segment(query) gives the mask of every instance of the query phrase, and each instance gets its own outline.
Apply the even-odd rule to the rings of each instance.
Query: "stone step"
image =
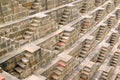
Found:
[[[57,75],[59,76],[63,73],[62,72],[58,70],[54,70],[53,72]]]
[[[99,55],[98,60],[104,60],[105,57],[100,56]]]
[[[23,57],[21,60],[24,64],[28,64],[29,63],[29,59],[27,57]]]
[[[65,12],[64,10],[63,15],[70,15],[70,12],[66,11]]]
[[[68,23],[66,22],[65,22],[62,21],[58,24],[60,25],[64,25]]]
[[[20,74],[24,71],[22,68],[18,67],[16,67],[15,70],[17,72]]]
[[[63,36],[70,36],[70,33],[65,33],[67,32],[63,33]]]
[[[25,31],[26,35],[33,35],[34,32],[32,31],[26,31],[26,33]]]
[[[85,66],[84,71],[89,73],[91,71],[90,68],[86,68]]]
[[[55,46],[55,49],[60,50],[64,48],[60,46]]]
[[[25,69],[26,67],[26,65],[22,62],[18,62],[17,64],[20,68]]]
[[[66,36],[62,36],[61,39],[68,40],[70,38]]]
[[[20,78],[20,73],[16,72],[18,71],[13,71],[11,74],[17,78]]]
[[[40,23],[40,20],[33,19],[33,23]]]
[[[82,48],[82,51],[89,51],[89,48]]]
[[[24,38],[27,39],[31,39],[33,37],[29,35],[24,35]]]
[[[68,19],[70,17],[67,15],[62,15],[62,18]]]
[[[86,72],[83,70],[82,74],[85,75],[87,75],[88,77],[89,73],[87,72]]]
[[[100,59],[99,59],[96,61],[102,63],[104,61]]]
[[[68,41],[64,39],[61,39],[58,41],[66,43]]]
[[[34,32],[34,31],[37,29],[33,27],[29,27],[29,30]]]
[[[38,27],[38,24],[36,23],[31,23],[31,25],[30,23],[31,27]]]
[[[80,52],[79,57],[85,58],[87,56],[85,54],[81,54]]]
[[[107,72],[103,72],[102,75],[107,77],[108,75],[108,73]]]

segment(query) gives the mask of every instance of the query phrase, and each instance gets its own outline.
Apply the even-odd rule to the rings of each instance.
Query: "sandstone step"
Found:
[[[26,67],[26,65],[24,63],[20,62],[17,63],[17,64],[20,68],[25,69]]]
[[[17,72],[20,74],[24,71],[22,68],[18,67],[16,67],[15,70]]]

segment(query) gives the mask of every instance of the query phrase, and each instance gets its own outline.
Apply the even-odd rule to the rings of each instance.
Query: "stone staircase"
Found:
[[[119,80],[120,78],[120,74],[118,73],[115,79],[115,80]]]
[[[65,8],[61,19],[59,23],[59,26],[62,26],[68,24],[69,20],[70,13],[70,9],[69,8]]]
[[[100,9],[96,12],[95,21],[98,22],[101,20],[104,13],[104,10],[106,9],[102,8]]]
[[[35,0],[31,8],[33,8],[31,9],[35,11],[35,13],[36,13],[41,11],[42,9],[42,7],[40,3],[41,3],[41,0]]]
[[[90,71],[91,73],[91,68],[85,66],[81,73],[80,78],[80,80],[88,80],[89,79]]]
[[[108,72],[103,71],[99,80],[108,80],[108,74],[110,73],[106,73]]]
[[[88,18],[86,18],[82,21],[81,28],[80,32],[83,33],[84,33],[90,28],[91,24],[90,19]]]
[[[110,45],[113,46],[116,42],[118,38],[118,34],[116,33],[112,33],[112,34],[109,41]]]
[[[114,6],[113,2],[112,2],[108,4],[106,8],[106,12],[108,13],[112,11],[114,7]]]
[[[101,5],[103,1],[104,0],[95,0],[95,6],[97,7]]]
[[[104,59],[105,61],[107,49],[106,47],[102,47],[99,54],[96,62],[101,63],[103,63]]]
[[[36,31],[39,26],[39,20],[35,19],[33,19],[33,21],[28,28],[28,30],[26,32],[25,30],[24,39],[28,40],[32,40],[32,37],[33,39],[35,32],[36,34]]]
[[[91,40],[87,39],[86,39],[84,43],[82,48],[81,49],[80,54],[79,52],[79,57],[84,58],[87,56],[91,46]]]
[[[100,26],[98,31],[96,35],[96,40],[100,40],[104,37],[103,34],[105,34],[106,28],[106,26]]]
[[[88,9],[88,2],[84,1],[86,2],[83,2],[82,7],[80,11],[82,13],[86,13]]]
[[[55,48],[56,50],[60,50],[64,49],[67,45],[67,41],[68,42],[70,36],[70,32],[64,31],[60,37],[60,38]]]
[[[61,80],[61,75],[64,75],[65,68],[66,66],[64,62],[62,62],[58,63],[58,64],[55,68],[53,72],[50,76],[50,79],[48,80]]]
[[[113,26],[115,23],[116,19],[115,15],[113,15],[108,19],[107,24],[109,28],[113,27]]]
[[[119,61],[120,53],[119,52],[115,52],[110,62],[110,66],[116,67],[116,65],[117,65]]]
[[[23,54],[25,55],[20,59],[21,60],[16,63],[16,67],[15,67],[13,72],[11,74],[21,79],[22,78],[23,78],[31,74],[30,63],[30,55],[32,54],[29,53],[25,53],[27,54]]]

